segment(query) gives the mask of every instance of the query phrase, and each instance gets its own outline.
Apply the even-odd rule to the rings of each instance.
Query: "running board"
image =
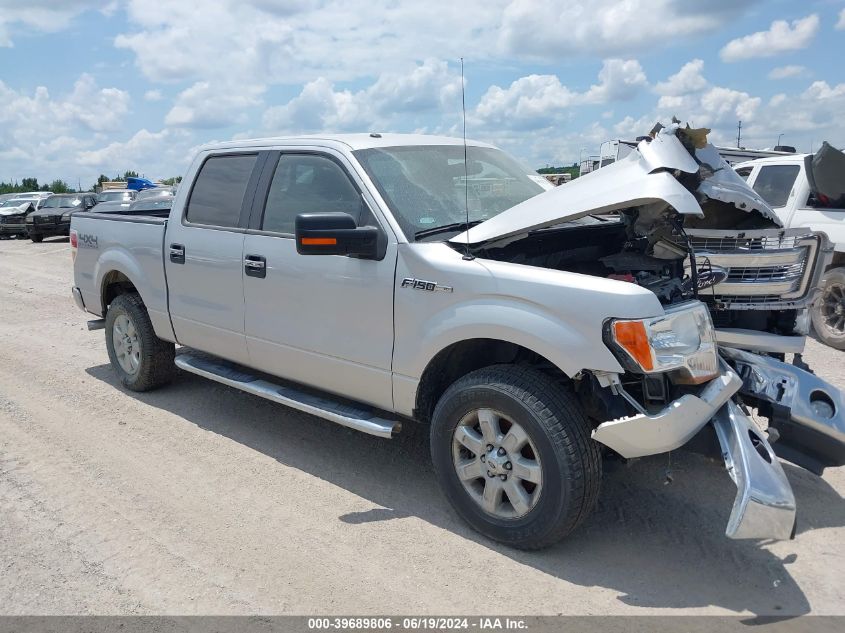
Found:
[[[270,382],[250,373],[249,370],[203,353],[183,351],[175,357],[175,363],[179,368],[251,394],[258,396],[362,432],[384,438],[390,438],[401,430],[401,422],[380,418],[364,407],[337,401],[326,397],[314,395],[292,387]]]

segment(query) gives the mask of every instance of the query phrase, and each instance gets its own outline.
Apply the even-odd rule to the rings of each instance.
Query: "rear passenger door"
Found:
[[[275,375],[388,409],[392,408],[391,363],[393,339],[393,283],[396,260],[396,238],[374,216],[365,189],[343,156],[328,151],[276,151],[268,157],[255,199],[249,231],[244,242],[244,264],[259,263],[244,276],[246,339],[252,366]],[[296,215],[310,212],[341,212],[351,214],[359,226],[379,226],[387,242],[386,256],[379,261],[343,256],[299,256],[293,235]]]
[[[173,219],[168,223],[164,247],[170,314],[177,340],[181,344],[241,363],[249,363],[244,333],[243,267],[242,260],[245,231],[260,167],[266,154],[252,153],[217,154],[207,157],[199,169],[179,219]]]

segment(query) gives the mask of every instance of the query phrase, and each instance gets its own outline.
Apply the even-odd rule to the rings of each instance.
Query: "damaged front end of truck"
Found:
[[[817,297],[819,280],[833,252],[826,235],[802,229],[784,229],[769,205],[740,178],[706,139],[707,130],[693,130],[675,123],[668,127],[658,126],[625,159],[523,202],[451,239],[452,244],[469,244],[477,257],[578,273],[636,284],[656,294],[666,314],[629,324],[609,318],[605,325],[605,340],[625,369],[624,373],[581,372],[574,386],[595,425],[592,438],[627,460],[709,442],[717,448],[738,491],[726,532],[730,538],[792,538],[795,529],[796,503],[778,456],[820,475],[826,467],[845,465],[845,394],[814,375],[801,358],[809,325],[808,309]],[[769,421],[765,430],[753,420],[752,410]]]

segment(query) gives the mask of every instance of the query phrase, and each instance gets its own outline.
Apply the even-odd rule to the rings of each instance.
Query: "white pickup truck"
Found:
[[[676,126],[657,132],[622,161],[553,190],[544,180],[492,145],[442,137],[378,134],[234,141],[202,149],[189,169],[167,217],[81,213],[73,215],[74,299],[79,307],[97,316],[90,327],[105,327],[108,354],[122,385],[138,392],[164,385],[177,368],[367,433],[389,438],[413,421],[430,425],[430,448],[437,479],[456,511],[482,534],[518,548],[540,548],[560,539],[581,524],[597,502],[604,459],[629,459],[672,451],[688,444],[708,447],[723,460],[739,492],[725,533],[732,538],[791,538],[796,520],[795,500],[777,455],[817,472],[845,463],[845,396],[799,365],[782,363],[785,353],[800,353],[808,327],[807,308],[830,250],[824,234],[783,229],[769,206],[698,136]],[[766,432],[751,421],[747,407],[756,407],[771,419]]]
[[[746,179],[749,185],[768,202],[785,227],[807,228],[825,232],[834,246],[834,255],[821,283],[821,294],[811,312],[814,329],[821,340],[835,348],[845,351],[845,154],[825,143],[819,151],[813,154],[795,154],[748,161],[735,166],[736,172]]]

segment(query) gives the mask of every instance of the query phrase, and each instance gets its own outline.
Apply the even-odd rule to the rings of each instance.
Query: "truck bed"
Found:
[[[76,231],[77,246],[74,269],[74,285],[78,287],[86,310],[98,316],[103,316],[108,299],[102,295],[107,274],[110,281],[122,275],[138,284],[137,289],[142,295],[156,331],[163,338],[172,331],[167,311],[167,289],[164,267],[164,243],[167,214],[161,216],[157,213],[141,215],[122,213],[99,213],[83,212],[72,215],[70,231]]]

